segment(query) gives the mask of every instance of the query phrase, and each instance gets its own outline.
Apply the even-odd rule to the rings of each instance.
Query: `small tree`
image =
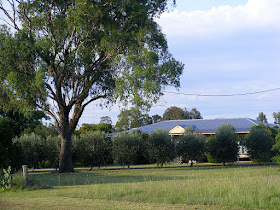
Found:
[[[275,121],[274,122],[275,124],[279,124],[280,122],[280,112],[273,112],[273,116]]]
[[[184,111],[183,109],[175,106],[170,106],[172,107],[167,108],[164,113],[163,116],[163,118],[161,119],[166,120],[178,120],[183,119]]]
[[[187,110],[185,107],[182,119],[203,119],[202,115],[201,114],[196,108],[192,108],[191,111],[187,111]]]
[[[127,165],[128,167],[132,164],[138,163],[139,153],[141,153],[141,148],[142,148],[141,144],[143,144],[143,140],[142,135],[138,132],[132,132],[130,133],[124,133],[118,136],[112,140],[113,146],[113,156],[114,162],[123,165],[121,166]]]
[[[108,163],[111,158],[111,142],[109,138],[107,137],[106,133],[101,131],[97,131],[93,132],[92,131],[90,132],[84,133],[80,135],[80,139],[82,146],[82,155],[81,153],[82,158],[82,162],[86,165],[90,165],[92,170],[92,166],[98,166],[99,167]]]
[[[222,124],[221,126],[217,128],[215,135],[214,135],[209,139],[208,144],[208,151],[213,158],[215,162],[218,162],[223,163],[224,166],[226,162],[232,162],[237,160],[237,155],[238,149],[237,140],[238,136],[235,132],[235,128],[229,124]]]
[[[186,134],[180,137],[176,146],[177,154],[183,158],[185,160],[190,160],[191,162],[191,167],[193,164],[193,160],[195,160],[197,161],[202,159],[205,154],[206,150],[206,142],[204,136],[200,135],[202,134],[190,133],[186,133]]]
[[[46,143],[47,151],[48,151],[46,155],[47,164],[45,164],[45,167],[52,167],[57,169],[59,165],[59,160],[60,142],[60,137],[59,135],[55,136],[54,135],[50,135],[46,137]]]
[[[175,158],[175,143],[174,143],[166,130],[156,130],[156,131],[149,135],[148,139],[147,140],[147,148],[148,152],[151,162],[156,162],[156,163],[158,167],[161,163],[161,168],[163,165],[163,163],[171,161]]]
[[[262,112],[260,112],[257,118],[257,120],[263,122],[267,123],[267,119],[265,114]]]
[[[108,124],[112,125],[112,121],[110,117],[108,116],[104,116],[100,118],[100,124]]]
[[[156,123],[161,121],[162,119],[162,117],[160,115],[156,114],[152,116],[152,123]]]
[[[138,127],[144,126],[150,124],[152,124],[152,118],[147,114],[145,114],[141,112],[139,107],[134,107],[128,110],[122,110],[120,114],[118,116],[118,121],[117,121],[115,126],[117,131],[123,131]]]
[[[272,151],[275,151],[276,153],[276,155],[271,159],[274,161],[278,163],[279,165],[280,163],[280,129],[275,139],[275,144],[273,146]]]
[[[249,154],[251,155],[251,159],[255,159],[260,164],[261,162],[268,161],[270,160],[272,156],[271,152],[273,139],[272,138],[270,134],[269,130],[266,129],[264,125],[260,125],[258,126],[254,126],[250,129],[250,133],[246,135],[245,139],[247,148],[249,149]]]
[[[46,143],[45,139],[38,135],[34,133],[30,133],[32,134],[25,134],[19,137],[15,137],[13,140],[14,143],[20,145],[22,149],[24,155],[25,161],[25,163],[34,168],[38,168],[40,163],[46,160],[46,155],[48,151],[47,150]]]

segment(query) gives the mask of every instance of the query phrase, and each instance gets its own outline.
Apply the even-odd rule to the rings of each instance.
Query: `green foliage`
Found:
[[[159,165],[163,166],[163,163],[172,161],[175,157],[176,156],[175,151],[175,143],[174,143],[169,135],[168,131],[164,130],[156,130],[156,131],[149,135],[147,139],[147,149],[149,157],[151,162],[156,163],[159,167]]]
[[[43,112],[37,111],[29,111],[29,114],[26,116],[18,111],[4,111],[1,106],[0,111],[0,137],[1,135],[0,142],[0,168],[7,168],[9,165],[16,169],[20,168],[22,164],[23,158],[22,153],[20,147],[12,142],[12,138],[19,135],[24,132],[29,131],[35,131],[38,127],[42,127],[41,119],[46,117]],[[42,131],[39,128],[38,131]]]
[[[113,147],[113,154],[114,162],[123,165],[121,166],[128,165],[135,164],[139,164],[144,162],[145,156],[144,158],[145,153],[145,149],[143,136],[141,133],[137,132],[130,132],[128,133],[124,133],[112,139]]]
[[[215,160],[214,159],[208,151],[206,155],[207,159],[207,162],[211,163],[215,163]]]
[[[30,134],[33,132],[38,135],[39,135],[44,138],[47,138],[47,136],[51,136],[54,137],[59,135],[59,132],[56,127],[52,124],[51,123],[47,125],[44,125],[41,123],[34,128],[29,128],[25,129],[23,133]]]
[[[186,109],[185,107],[182,119],[203,119],[203,118],[201,114],[196,108],[192,108],[190,111],[186,110]]]
[[[136,107],[134,107],[129,110],[122,110],[120,114],[118,116],[118,121],[117,121],[115,126],[117,130],[117,131],[121,131],[130,130],[130,129],[139,127],[147,125],[152,123],[152,119],[146,114],[141,113],[140,109]]]
[[[167,108],[163,115],[163,120],[173,120],[190,119],[202,119],[202,116],[200,112],[195,108],[193,108],[189,111],[185,108],[184,110],[181,108],[174,106]]]
[[[217,128],[215,135],[211,136],[207,144],[208,149],[207,150],[213,158],[215,162],[222,163],[223,163],[224,166],[226,162],[233,162],[237,160],[237,156],[238,148],[237,141],[238,137],[236,133],[235,132],[235,128],[228,124],[222,124],[221,126]]]
[[[156,114],[152,116],[152,123],[156,123],[161,121],[162,119],[162,117],[160,115]]]
[[[9,169],[3,169],[3,175],[1,177],[0,182],[0,186],[2,190],[6,190],[11,188],[12,184],[12,169],[10,165],[8,168]]]
[[[88,133],[86,132],[100,131],[104,132],[108,134],[108,133],[112,133],[114,130],[113,126],[110,124],[101,123],[97,124],[82,124],[81,128],[78,130],[76,130],[76,134],[80,135],[81,134]]]
[[[14,131],[11,126],[11,121],[8,119],[4,119],[0,118],[0,137],[1,135],[0,142],[0,169],[8,167],[11,163],[11,159],[10,155],[9,150],[12,150],[13,146],[13,144],[11,140],[15,134],[14,135]]]
[[[260,112],[256,120],[267,123],[267,119],[265,114],[262,112]]]
[[[187,133],[180,137],[179,137],[176,147],[177,155],[182,156],[183,160],[187,161],[191,160],[191,167],[192,165],[192,161],[194,160],[198,161],[202,160],[205,155],[206,149],[206,144],[205,137],[200,134],[194,133]]]
[[[59,135],[47,135],[45,143],[47,144],[44,146],[46,149],[46,153],[44,165],[43,167],[46,168],[58,168],[59,160],[59,156],[60,146],[61,136]]]
[[[48,151],[46,145],[46,139],[45,139],[38,135],[34,133],[30,133],[32,134],[23,134],[22,136],[13,138],[13,143],[18,144],[21,146],[24,157],[24,163],[30,166],[30,167],[37,168],[39,167],[40,163],[46,160],[47,153]]]
[[[167,108],[163,115],[163,120],[179,120],[183,118],[184,113],[183,109],[180,108],[175,106],[174,106]]]
[[[272,160],[278,163],[279,165],[280,163],[280,129],[275,139],[275,143],[272,148],[272,151],[276,152],[276,154],[273,158]]]
[[[111,142],[110,138],[108,138],[106,133],[101,131],[89,131],[91,132],[84,133],[80,135],[80,142],[81,146],[79,151],[79,155],[84,166],[99,166],[105,165],[112,162],[111,149],[112,149]]]
[[[84,149],[81,141],[79,137],[79,135],[73,135],[71,141],[72,139],[71,152],[72,156],[72,160],[76,167],[77,166],[82,166],[82,160],[81,155],[83,151],[83,149]]]
[[[256,160],[258,163],[268,161],[270,160],[272,156],[271,152],[273,141],[272,137],[271,136],[270,130],[266,128],[263,124],[261,124],[257,126],[253,126],[250,130],[250,133],[246,135],[245,139],[246,143],[246,147],[247,147],[252,160]]]
[[[280,123],[280,112],[273,112],[273,116],[275,120],[275,122],[273,123],[278,124]]]
[[[108,116],[104,116],[100,118],[100,124],[108,124],[112,125],[112,121],[110,117]]]
[[[22,153],[20,149],[17,144],[14,144],[11,139],[15,136],[18,131],[15,129],[14,122],[9,118],[0,118],[0,165],[0,169],[6,168],[9,166],[11,166],[16,169],[21,167],[22,161]]]
[[[33,0],[19,2],[18,8],[14,8],[15,19],[7,18],[7,22],[12,21],[15,30],[12,34],[5,26],[0,29],[0,76],[1,102],[5,101],[5,107],[17,107],[26,112],[35,107],[43,111],[53,118],[62,137],[60,172],[73,170],[71,158],[71,137],[74,132],[85,107],[94,100],[103,99],[101,103],[105,106],[118,100],[125,104],[130,103],[137,106],[142,110],[147,110],[163,95],[162,88],[168,84],[180,88],[180,78],[184,65],[174,59],[168,50],[166,39],[154,19],[167,9],[168,0],[120,1],[105,0],[101,1],[93,0],[58,1]]]

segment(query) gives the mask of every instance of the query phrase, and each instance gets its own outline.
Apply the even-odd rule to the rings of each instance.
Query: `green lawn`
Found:
[[[114,170],[101,170],[87,171],[64,174],[42,172],[38,173],[30,173],[30,178],[33,182],[38,183],[44,186],[51,186],[54,188],[48,189],[28,190],[13,192],[0,192],[0,199],[1,209],[43,209],[113,209],[168,209],[172,208],[207,209],[215,209],[219,208],[232,209],[279,209],[280,203],[280,173],[279,166],[228,166],[224,167],[216,166],[207,166],[201,167],[176,167],[136,169]]]

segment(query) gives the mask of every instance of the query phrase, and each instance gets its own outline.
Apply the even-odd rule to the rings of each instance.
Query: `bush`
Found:
[[[29,166],[34,168],[38,168],[41,162],[45,160],[46,160],[48,151],[47,148],[46,144],[46,140],[42,137],[34,133],[30,133],[32,134],[25,134],[19,137],[14,138],[13,140],[14,144],[17,144],[21,146],[25,162],[25,164],[29,165]]]
[[[271,152],[273,139],[272,138],[269,131],[263,126],[254,126],[250,129],[250,133],[246,135],[245,139],[246,143],[246,147],[247,147],[252,160],[256,160],[259,164],[262,162],[268,161],[272,158],[272,154]]]
[[[12,183],[12,169],[10,165],[8,168],[9,169],[3,169],[3,175],[1,175],[0,184],[1,189],[4,190],[11,189]]]
[[[200,134],[192,133],[186,133],[186,134],[180,137],[179,136],[178,142],[176,145],[176,147],[177,155],[182,156],[183,160],[188,161],[190,160],[191,162],[191,167],[193,164],[193,160],[198,161],[200,161],[205,155],[206,148],[206,144],[205,137]]]
[[[111,151],[111,143],[110,138],[108,138],[106,133],[102,131],[88,131],[90,132],[83,133],[80,135],[80,139],[82,147],[79,152],[83,152],[80,154],[81,160],[81,161],[84,165],[95,166],[99,166],[105,165],[111,162],[112,162]],[[83,151],[81,151],[82,148]]]
[[[228,124],[222,124],[221,126],[217,128],[216,134],[210,137],[207,145],[208,149],[208,151],[213,158],[215,162],[222,163],[223,163],[224,166],[226,162],[233,162],[237,160],[238,145],[237,142],[238,137],[236,133],[235,132],[235,128],[232,126]]]
[[[144,152],[143,149],[143,136],[141,133],[137,132],[131,132],[129,133],[124,133],[116,137],[112,140],[113,146],[113,156],[114,162],[123,165],[121,166],[127,165],[136,164],[142,162],[140,161],[143,157]]]
[[[276,152],[276,154],[272,159],[273,161],[278,163],[279,165],[280,163],[280,129],[275,139],[275,143],[272,148],[273,149],[271,150]]]
[[[175,151],[175,143],[174,143],[169,135],[168,131],[164,130],[156,130],[156,131],[149,135],[147,141],[147,149],[149,157],[151,161],[152,162],[156,163],[159,168],[159,165],[163,166],[163,163],[172,161],[176,156]]]

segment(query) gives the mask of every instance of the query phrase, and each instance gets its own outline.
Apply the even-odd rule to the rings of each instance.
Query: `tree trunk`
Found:
[[[69,132],[68,135],[61,135],[61,147],[59,159],[59,171],[60,173],[65,172],[73,172],[74,170],[72,162],[71,145],[71,136]]]
[[[69,121],[69,112],[67,108],[65,107],[64,107],[60,109],[60,121],[61,125],[60,126],[61,142],[61,146],[59,160],[59,173],[66,172],[73,172],[74,170],[72,162],[71,145],[71,138],[73,133],[74,132],[70,130]]]

